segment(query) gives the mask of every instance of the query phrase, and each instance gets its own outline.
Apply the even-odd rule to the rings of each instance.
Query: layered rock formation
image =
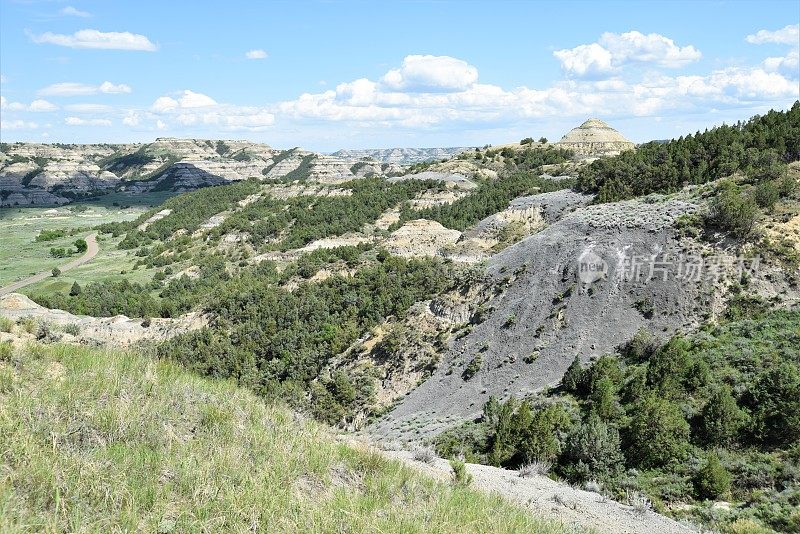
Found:
[[[444,159],[448,159],[469,149],[464,147],[451,147],[447,148],[399,148],[377,149],[349,150],[339,150],[331,155],[353,162],[368,158],[384,163],[408,164],[432,161]]]
[[[0,148],[0,206],[56,205],[117,190],[133,194],[161,191],[182,192],[252,178],[324,185],[336,184],[366,176],[382,176],[389,172],[403,172],[399,166],[372,161],[355,164],[339,157],[323,155],[299,149],[281,150],[262,144],[241,141],[159,138],[154,143],[119,145],[49,145],[25,143],[3,144]]]
[[[564,148],[573,150],[578,158],[594,158],[617,155],[623,151],[635,148],[635,143],[628,140],[612,127],[600,119],[591,118],[569,132],[555,145]]]

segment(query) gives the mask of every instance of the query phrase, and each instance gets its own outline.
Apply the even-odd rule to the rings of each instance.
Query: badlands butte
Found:
[[[7,143],[0,145],[0,195],[6,224],[39,224],[68,241],[97,233],[100,252],[82,267],[0,296],[0,315],[13,324],[0,338],[18,346],[32,340],[141,348],[202,375],[227,379],[342,431],[344,436],[383,447],[388,455],[436,471],[435,455],[495,466],[471,466],[482,487],[578,526],[619,532],[679,532],[711,527],[732,532],[797,531],[800,369],[798,313],[800,294],[800,102],[790,108],[671,140],[637,145],[602,120],[590,118],[554,142],[529,138],[506,145],[433,149],[342,150],[329,155],[248,142],[166,138],[138,145],[70,145]],[[49,235],[44,230],[28,239],[47,252]],[[86,278],[92,264],[113,266],[95,277]],[[3,286],[35,274],[35,270],[2,279]],[[110,217],[101,224],[88,224],[99,212]]]

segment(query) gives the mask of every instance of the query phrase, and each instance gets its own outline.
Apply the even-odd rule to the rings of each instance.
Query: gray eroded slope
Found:
[[[580,208],[536,234],[508,248],[490,259],[488,267],[489,278],[503,291],[490,302],[491,307],[487,318],[466,335],[453,341],[433,376],[413,391],[386,417],[373,425],[369,431],[388,439],[410,439],[427,437],[457,422],[477,416],[490,394],[503,398],[525,395],[558,382],[576,354],[584,360],[609,352],[630,339],[642,326],[664,337],[677,330],[696,326],[705,308],[708,295],[703,281],[687,283],[678,279],[674,272],[665,280],[658,278],[637,283],[617,279],[624,268],[617,264],[619,253],[652,255],[660,251],[673,257],[688,252],[676,238],[672,225],[674,218],[697,209],[695,204],[677,200],[653,203],[631,201]],[[583,285],[577,277],[578,259],[588,247],[608,262],[609,271],[606,279]],[[462,377],[463,369],[477,354],[482,361],[480,371],[468,381]],[[533,353],[536,361],[527,363]]]

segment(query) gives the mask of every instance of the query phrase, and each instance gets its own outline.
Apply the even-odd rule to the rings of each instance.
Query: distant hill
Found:
[[[247,141],[159,138],[152,143],[136,144],[67,145],[30,143],[0,143],[0,207],[66,204],[75,200],[121,191],[133,194],[152,192],[182,192],[254,178],[273,182],[312,181],[327,184],[340,183],[367,176],[394,175],[402,174],[403,170],[398,164],[358,161],[311,152],[297,148],[285,150]]]
[[[426,162],[449,158],[471,149],[467,147],[450,147],[446,148],[396,148],[376,149],[342,150],[333,153],[332,156],[354,161],[370,158],[383,163],[408,164]]]

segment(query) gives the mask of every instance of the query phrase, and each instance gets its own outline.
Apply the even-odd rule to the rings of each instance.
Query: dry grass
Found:
[[[198,378],[173,365],[132,354],[61,345],[33,345],[16,353],[13,364],[0,361],[0,532],[253,532],[563,532],[555,523],[544,522],[497,498],[428,480],[395,462],[336,443],[322,426],[297,420],[284,408],[267,406],[252,394],[230,384]]]
[[[543,476],[547,476],[551,468],[551,464],[549,462],[535,460],[531,462],[523,465],[518,470],[518,476],[523,478],[530,477],[537,475]]]

